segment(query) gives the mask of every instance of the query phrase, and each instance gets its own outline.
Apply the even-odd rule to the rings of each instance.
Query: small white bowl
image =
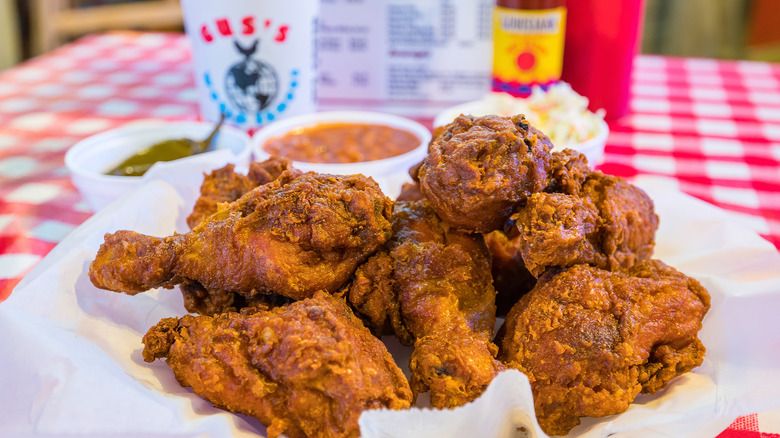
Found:
[[[603,159],[605,145],[609,132],[609,127],[603,119],[599,118],[594,121],[598,128],[596,135],[588,140],[582,142],[571,144],[557,144],[553,142],[554,146],[553,151],[557,151],[567,148],[573,149],[585,155],[591,168],[601,163]],[[491,106],[492,102],[489,100],[481,100],[464,103],[444,110],[435,117],[433,125],[436,128],[448,124],[461,114],[477,116],[481,116],[493,114],[504,116],[509,116],[515,114],[503,114],[502,111]]]
[[[215,150],[173,161],[156,163],[143,177],[118,176],[105,174],[126,159],[143,149],[165,140],[188,138],[198,141],[207,137],[215,125],[209,122],[184,121],[180,122],[146,121],[138,123],[133,123],[88,137],[78,142],[68,150],[65,156],[65,163],[70,172],[72,181],[87,203],[94,211],[98,211],[113,201],[138,187],[147,180],[160,178],[164,179],[166,174],[173,175],[185,173],[193,174],[197,172],[197,178],[202,178],[200,174],[231,163],[240,166],[247,166],[251,152],[249,136],[244,131],[224,124],[214,140]]]
[[[431,132],[424,126],[417,122],[403,117],[382,113],[355,111],[330,111],[297,116],[272,123],[254,134],[252,140],[254,159],[259,162],[266,159],[271,155],[262,148],[268,139],[282,136],[293,130],[322,124],[337,123],[377,124],[402,129],[413,133],[419,140],[419,144],[415,149],[403,154],[384,159],[352,163],[318,163],[299,161],[293,161],[293,166],[303,171],[313,171],[321,173],[346,175],[353,174],[361,174],[374,178],[382,188],[386,195],[393,197],[399,192],[402,183],[409,180],[408,169],[422,160],[427,155],[427,148],[431,138]]]

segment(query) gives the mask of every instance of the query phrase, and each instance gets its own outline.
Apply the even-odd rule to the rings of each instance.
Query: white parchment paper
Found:
[[[163,317],[184,315],[179,291],[162,290],[131,296],[95,289],[87,279],[87,269],[106,233],[126,228],[160,237],[181,230],[193,201],[191,191],[185,193],[164,182],[152,181],[98,213],[62,241],[19,285],[0,310],[0,435],[11,437],[33,436],[130,437],[262,437],[266,431],[256,419],[221,411],[177,383],[170,369],[161,360],[149,365],[141,359],[141,336]],[[714,437],[739,415],[780,408],[780,256],[773,246],[751,231],[734,223],[727,213],[678,192],[656,179],[639,183],[654,200],[661,222],[657,237],[656,257],[701,281],[712,295],[712,306],[700,335],[708,351],[703,366],[673,381],[656,395],[640,395],[626,413],[601,419],[586,418],[569,435],[587,437]],[[371,411],[360,418],[364,438],[417,437],[545,437],[536,424],[528,382],[522,374],[512,371],[498,376],[483,396],[473,403],[451,411],[416,409],[401,412]],[[398,352],[402,362],[409,352]]]

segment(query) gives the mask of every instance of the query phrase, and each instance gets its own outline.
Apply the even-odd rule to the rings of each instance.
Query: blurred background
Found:
[[[642,53],[726,59],[742,59],[780,62],[780,0],[646,0]],[[179,0],[0,0],[0,69],[8,68],[33,56],[44,53],[88,33],[122,29],[141,30],[183,31]]]

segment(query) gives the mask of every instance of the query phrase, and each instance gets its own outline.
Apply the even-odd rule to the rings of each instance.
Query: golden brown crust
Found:
[[[547,184],[547,171],[552,145],[546,136],[528,124],[522,116],[507,117],[491,116],[478,117],[461,115],[436,134],[429,147],[429,152],[419,169],[418,176],[422,190],[440,217],[455,227],[472,232],[488,232],[502,228],[505,222],[518,206],[531,194],[543,190]]]
[[[550,435],[564,435],[585,416],[600,417],[624,412],[639,392],[655,392],[673,378],[701,364],[705,350],[697,335],[709,306],[709,294],[699,283],[656,260],[641,263],[625,273],[611,272],[584,265],[549,270],[540,278],[535,288],[521,299],[507,316],[499,357],[509,366],[520,370],[529,377],[534,395],[536,412],[541,427]]]
[[[535,193],[528,198],[527,204],[511,217],[516,225],[520,240],[518,244],[525,265],[532,274],[538,277],[549,267],[564,267],[584,263],[612,270],[628,268],[651,257],[653,252],[658,221],[652,201],[645,192],[620,178],[593,171],[586,178],[562,179],[562,181],[580,181],[566,185],[579,189],[577,193]]]
[[[214,317],[202,316],[164,319],[144,336],[144,359],[148,362],[164,357],[180,383],[221,408],[254,416],[267,426],[269,438],[283,433],[290,437],[355,437],[359,435],[358,419],[362,411],[376,408],[405,409],[411,405],[412,396],[408,382],[382,343],[369,332],[351,312],[344,301],[319,292],[314,297],[285,306],[250,314],[226,313]]]
[[[595,205],[587,198],[556,193],[537,193],[530,196],[527,203],[513,218],[519,233],[521,253],[525,265],[531,274],[537,277],[542,274],[547,267],[554,266],[565,267],[580,263],[587,263],[604,266],[607,259],[600,250],[597,232],[601,223],[599,212]]]
[[[216,212],[219,204],[233,202],[255,187],[274,181],[285,171],[298,172],[293,170],[289,160],[277,157],[272,157],[262,162],[251,162],[247,176],[235,173],[233,164],[229,164],[222,168],[215,170],[205,176],[200,191],[200,195],[196,202],[192,212],[187,218],[187,223],[190,229],[205,221],[208,217]]]
[[[196,281],[208,290],[232,291],[248,297],[261,293],[273,292],[296,299],[307,298],[317,290],[336,291],[349,280],[358,265],[390,238],[391,201],[385,197],[374,181],[362,176],[340,176],[309,174],[298,176],[285,172],[275,181],[255,188],[233,203],[223,204],[219,211],[188,233],[174,235],[161,239],[130,232],[120,232],[107,236],[90,268],[90,278],[96,286],[120,292],[136,293],[156,287],[167,286],[187,280]]]
[[[415,345],[410,364],[412,390],[416,394],[431,391],[431,406],[442,408],[458,406],[472,400],[481,394],[493,378],[503,367],[495,358],[497,348],[490,341],[495,323],[495,291],[492,285],[489,257],[481,235],[465,233],[454,229],[440,219],[427,200],[396,202],[393,214],[393,239],[387,243],[387,250],[375,256],[361,268],[348,293],[349,300],[378,330],[389,324],[402,343]]]
[[[574,195],[580,193],[583,184],[592,171],[588,164],[587,159],[584,155],[571,149],[562,149],[564,150],[552,152],[550,161],[548,185],[544,191],[554,193],[562,193]]]
[[[413,340],[406,330],[401,318],[400,307],[394,283],[394,260],[386,250],[380,250],[357,268],[356,272],[347,292],[349,302],[375,335],[380,336],[394,333],[404,345],[411,345]]]
[[[167,240],[149,236],[126,230],[121,230],[114,233],[107,233],[94,261],[90,262],[89,277],[94,286],[104,289],[123,292],[130,295],[134,295],[148,290],[152,287],[163,287],[170,288],[178,282],[173,270],[175,252],[173,247]]]

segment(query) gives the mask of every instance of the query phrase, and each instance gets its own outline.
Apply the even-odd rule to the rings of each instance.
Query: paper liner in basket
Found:
[[[160,236],[183,230],[183,218],[194,203],[165,182],[149,183],[94,216],[61,242],[0,306],[0,407],[0,427],[4,436],[166,436],[256,437],[265,433],[258,420],[221,411],[176,383],[171,371],[161,360],[149,365],[140,358],[142,334],[163,317],[185,314],[178,291],[159,290],[133,296],[98,290],[87,279],[87,269],[106,233],[125,228]],[[780,305],[780,257],[774,247],[750,230],[734,224],[726,213],[653,181],[641,185],[654,200],[662,223],[657,236],[656,256],[681,271],[700,280],[712,295],[712,307],[699,334],[708,351],[702,366],[674,380],[656,395],[640,395],[624,414],[598,419],[585,418],[569,435],[586,437],[619,436],[642,437],[669,436],[712,437],[724,429],[737,416],[780,407],[780,326],[776,315]],[[544,436],[532,420],[527,382],[519,373],[511,372],[497,377],[487,394],[470,405],[451,411],[412,410],[403,412],[366,412],[361,420],[365,437],[454,436],[514,436],[518,420],[528,420],[526,431]]]

